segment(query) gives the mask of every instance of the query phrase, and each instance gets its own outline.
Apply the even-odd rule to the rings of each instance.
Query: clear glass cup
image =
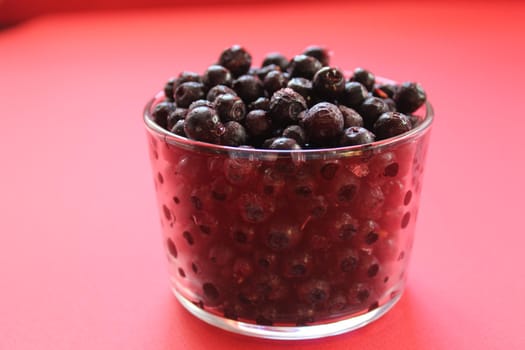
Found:
[[[433,116],[431,105],[427,103],[416,112],[418,125],[410,131],[397,137],[367,145],[316,150],[285,151],[238,148],[208,144],[179,137],[159,127],[151,119],[152,107],[164,98],[160,93],[146,105],[144,116],[172,289],[176,297],[187,310],[204,321],[226,330],[250,336],[274,339],[310,339],[339,334],[364,326],[386,313],[400,298],[405,286],[406,272],[412,248],[425,158]]]

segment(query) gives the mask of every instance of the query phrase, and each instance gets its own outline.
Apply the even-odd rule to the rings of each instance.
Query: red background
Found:
[[[0,228],[0,349],[230,349],[234,348],[341,349],[524,349],[523,315],[525,311],[524,230],[521,224],[525,178],[523,96],[525,49],[524,2],[376,2],[325,3],[242,4],[58,14],[39,17],[0,32]],[[292,55],[310,44],[322,44],[334,50],[333,64],[347,68],[363,65],[377,74],[400,80],[417,80],[425,86],[436,111],[407,290],[399,304],[383,318],[357,332],[317,341],[278,343],[232,335],[202,323],[185,312],[170,294],[141,115],[144,102],[160,89],[166,79],[184,69],[202,72],[222,49],[234,43],[245,44],[259,64],[265,52],[277,50]]]

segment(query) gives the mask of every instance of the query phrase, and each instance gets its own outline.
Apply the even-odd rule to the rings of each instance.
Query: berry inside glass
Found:
[[[303,54],[290,59],[276,53],[268,54],[261,68],[251,68],[251,56],[242,47],[234,46],[221,53],[218,62],[202,74],[185,72],[169,80],[164,90],[147,104],[144,115],[172,287],[177,298],[193,314],[211,324],[241,334],[274,339],[306,339],[333,335],[358,328],[378,318],[391,308],[402,294],[414,235],[423,170],[433,113],[419,84],[413,83],[398,84],[375,76],[362,68],[346,73],[329,66],[329,54],[321,47],[308,47]]]

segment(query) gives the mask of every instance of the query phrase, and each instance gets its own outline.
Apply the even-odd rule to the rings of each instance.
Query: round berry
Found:
[[[343,115],[336,105],[326,102],[322,102],[315,105],[307,111],[302,122],[309,141],[317,145],[324,146],[328,146],[334,143],[343,131],[344,123]]]
[[[182,119],[176,122],[170,130],[173,133],[180,136],[185,137],[186,137],[186,134],[184,129],[185,127],[185,121],[186,120]]]
[[[306,78],[311,80],[314,76],[317,71],[322,68],[321,62],[315,58],[310,56],[302,55],[298,55],[293,58],[288,67],[288,71],[292,77],[301,77]]]
[[[289,80],[287,87],[290,88],[300,94],[305,100],[308,106],[314,105],[312,103],[314,94],[312,81],[305,78],[297,77]]]
[[[372,129],[375,122],[379,117],[382,114],[389,111],[389,107],[383,99],[375,97],[369,97],[361,104],[358,110],[359,114],[363,117],[364,124],[368,129]]]
[[[368,92],[364,85],[358,82],[351,81],[345,84],[345,88],[339,99],[340,103],[341,103],[351,108],[356,108],[360,106],[365,100],[368,96]]]
[[[225,128],[224,132],[221,137],[221,144],[228,146],[239,146],[245,144],[247,137],[245,129],[241,124],[235,121],[229,121],[224,124],[224,128]]]
[[[206,70],[203,75],[202,80],[205,86],[209,88],[218,85],[222,85],[231,86],[232,82],[232,77],[230,71],[226,68],[220,65],[210,65]]]
[[[216,97],[214,102],[215,108],[220,118],[223,122],[230,121],[236,121],[238,122],[244,119],[246,112],[246,107],[244,103],[240,97],[235,95],[229,94],[223,94]]]
[[[344,122],[344,128],[355,127],[353,126],[363,127],[364,124],[363,119],[354,109],[347,107],[343,105],[339,105],[338,107],[342,113],[343,114]]]
[[[197,107],[189,111],[186,117],[184,128],[185,133],[189,138],[200,141],[218,144],[221,136],[224,132],[224,127],[220,120],[220,119],[215,110],[209,107],[201,106],[202,107]]]
[[[411,82],[405,82],[398,88],[394,97],[398,110],[403,113],[411,113],[415,111],[425,103],[426,99],[426,94],[421,85],[417,83]]]
[[[366,87],[368,91],[372,91],[375,83],[375,76],[369,71],[365,69],[359,67],[354,70],[353,75],[350,80],[350,81],[354,81],[358,82],[362,84]]]
[[[266,111],[269,111],[270,99],[266,97],[259,97],[258,99],[252,102],[248,105],[248,110],[250,111],[258,109]]]
[[[273,70],[268,73],[264,78],[263,84],[264,88],[269,95],[271,95],[276,91],[286,87],[288,82],[288,81],[284,76],[282,72],[277,70]]]
[[[155,123],[161,127],[166,129],[168,126],[168,118],[171,113],[175,110],[175,104],[171,102],[167,101],[163,101],[156,105],[153,110],[152,114],[152,118]]]
[[[394,98],[394,96],[397,90],[397,86],[393,84],[385,83],[387,84],[381,84],[376,87],[373,92],[374,96],[378,97],[387,98]]]
[[[269,64],[271,65],[264,66],[255,70],[255,74],[262,82],[267,75],[267,74],[273,71],[277,71],[282,72],[281,68],[278,66],[274,64]]]
[[[328,67],[324,67],[317,71],[313,79],[313,88],[316,93],[322,97],[326,99],[335,99],[344,91],[345,87],[345,78],[343,73],[339,70],[335,68]]]
[[[186,119],[185,118],[187,113],[187,109],[183,108],[176,108],[176,109],[172,111],[168,117],[167,122],[167,126],[168,130],[171,130],[176,123],[180,120]]]
[[[280,67],[282,71],[286,70],[287,66],[288,68],[289,63],[288,59],[282,54],[280,53],[274,52],[266,55],[262,63],[263,67],[274,64]]]
[[[301,126],[297,125],[290,125],[283,130],[282,135],[282,136],[286,138],[290,138],[295,140],[299,146],[304,146],[306,141],[306,135],[304,130]]]
[[[224,50],[221,54],[219,60],[219,64],[224,67],[228,69],[235,78],[242,75],[248,73],[251,65],[252,59],[251,55],[242,47],[238,45],[236,45]]]
[[[251,75],[243,75],[236,79],[233,83],[233,88],[237,94],[245,103],[249,103],[256,100],[258,98],[264,96],[264,89],[263,84],[258,77]]]
[[[204,98],[204,87],[202,83],[201,83],[191,81],[183,83],[176,88],[174,96],[177,107],[188,108],[192,102]]]
[[[234,90],[227,86],[223,85],[216,85],[209,90],[207,94],[206,99],[210,101],[215,101],[218,96],[224,94],[228,94],[237,95],[237,94]]]
[[[266,111],[256,109],[251,111],[246,115],[244,123],[247,131],[250,136],[258,138],[261,137],[263,138],[269,136],[271,133],[272,127],[272,123],[271,119]]]
[[[307,56],[310,56],[315,58],[324,66],[328,66],[330,62],[330,55],[327,49],[323,47],[315,45],[311,45],[313,46],[309,46],[304,50],[303,54]]]
[[[285,88],[277,91],[273,94],[270,101],[269,112],[273,122],[277,126],[286,126],[291,124],[295,124],[298,120],[299,113],[307,109],[306,101],[300,94],[289,88]]]
[[[188,111],[197,107],[199,107],[203,106],[211,108],[215,108],[215,106],[213,102],[209,101],[206,99],[199,99],[192,102],[187,109],[188,109]]]
[[[371,143],[375,141],[375,135],[367,129],[362,127],[351,127],[344,130],[344,132],[339,141],[339,146],[350,146],[366,144]]]
[[[392,137],[409,131],[412,127],[410,120],[407,116],[401,113],[397,112],[386,112],[380,116],[374,124],[373,130],[379,140],[384,139]]]
[[[301,148],[295,139],[284,137],[276,137],[271,143],[268,148],[270,149],[279,150],[296,150],[301,149]]]

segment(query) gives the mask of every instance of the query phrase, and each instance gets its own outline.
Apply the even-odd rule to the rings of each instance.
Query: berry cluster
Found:
[[[307,148],[323,148],[359,145],[396,136],[412,129],[420,120],[411,114],[426,102],[426,93],[418,83],[388,84],[377,83],[374,74],[362,68],[356,68],[348,79],[341,70],[330,65],[328,52],[322,47],[312,46],[290,60],[278,53],[270,53],[264,59],[260,68],[252,68],[252,57],[243,47],[236,45],[223,51],[216,64],[209,66],[203,74],[185,71],[168,81],[164,88],[165,99],[154,106],[152,116],[157,124],[175,134],[194,140],[223,145],[288,150]]]

